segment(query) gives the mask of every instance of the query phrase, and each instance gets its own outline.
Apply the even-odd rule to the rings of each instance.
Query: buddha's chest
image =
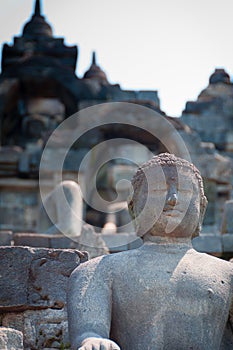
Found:
[[[208,269],[204,266],[197,264],[193,265],[184,263],[181,261],[177,264],[171,261],[160,262],[151,269],[147,266],[146,262],[141,268],[139,267],[135,270],[120,276],[117,286],[113,295],[115,305],[121,309],[128,310],[127,313],[139,313],[140,318],[140,310],[144,310],[147,314],[154,315],[170,314],[171,311],[180,315],[189,315],[193,317],[202,315],[212,317],[224,317],[228,315],[232,296],[232,289],[231,276],[223,273],[216,268]]]

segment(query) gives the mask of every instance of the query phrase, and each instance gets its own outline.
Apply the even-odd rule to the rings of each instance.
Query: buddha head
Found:
[[[139,236],[143,236],[148,233],[154,236],[181,237],[188,237],[192,238],[199,235],[207,203],[207,200],[204,194],[202,178],[199,171],[192,163],[168,153],[164,153],[154,157],[139,167],[132,180],[133,193],[128,203],[129,210],[131,215],[134,220],[136,231]]]

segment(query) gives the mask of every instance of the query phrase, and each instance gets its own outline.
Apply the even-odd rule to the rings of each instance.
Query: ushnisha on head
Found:
[[[156,200],[161,202],[158,195],[153,194],[153,185],[162,187],[161,198],[164,194],[164,206],[162,213],[159,217],[154,216],[152,224],[153,228],[151,231],[152,235],[158,235],[165,230],[165,226],[174,219],[172,214],[173,208],[175,213],[177,209],[185,212],[179,222],[178,214],[176,220],[176,227],[179,227],[172,233],[174,236],[183,235],[182,230],[190,231],[192,238],[199,235],[207,204],[207,200],[204,194],[203,183],[200,173],[194,165],[186,160],[179,158],[172,154],[166,153],[155,156],[150,160],[139,167],[132,180],[133,192],[132,196],[128,202],[129,212],[134,220],[137,233],[141,237],[148,231],[142,232],[142,221],[146,222],[150,221],[153,216],[153,210],[156,211],[157,204]],[[181,180],[186,178],[189,182],[187,187],[191,187],[190,193],[185,194],[184,186],[187,188],[186,180]],[[194,227],[190,226],[188,222],[195,222]],[[149,189],[146,185],[149,179],[150,184]],[[143,208],[145,214],[141,214]],[[171,218],[168,217],[168,212],[170,213]],[[164,179],[161,183],[161,177]],[[147,207],[145,204],[147,200]]]

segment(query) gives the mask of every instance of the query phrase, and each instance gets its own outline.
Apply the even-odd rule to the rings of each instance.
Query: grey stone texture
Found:
[[[90,259],[99,256],[106,254],[109,254],[109,250],[101,234],[95,232],[92,226],[85,223],[82,227],[81,235],[73,241],[71,247],[78,249],[82,251],[87,251]]]
[[[199,234],[207,202],[204,195],[202,179],[197,169],[188,162],[169,154],[161,154],[141,166],[132,180],[133,193],[129,201],[130,214],[136,219],[136,231],[143,241],[143,245],[139,248],[90,260],[74,270],[69,280],[68,297],[68,315],[71,345],[73,349],[87,350],[91,349],[116,350],[162,349],[171,350],[175,349],[228,350],[233,349],[233,282],[233,264],[209,255],[198,252],[192,247],[191,238]]]
[[[75,247],[81,250],[87,250],[90,258],[109,253],[108,249],[100,235],[96,234],[92,226],[85,224],[83,220],[83,200],[80,185],[75,182],[76,181],[63,181],[56,186],[53,191],[43,198],[43,205],[40,210],[38,224],[38,231],[50,234],[49,240],[45,246],[52,247],[56,247],[56,245],[62,244],[61,248]],[[57,234],[64,234],[63,239],[59,238]],[[51,235],[57,235],[54,239]],[[46,239],[44,234],[44,239]]]
[[[166,145],[170,151],[176,154],[178,144],[172,140],[171,134],[162,133],[161,120],[169,120],[175,129],[180,133],[188,147],[193,162],[200,168],[205,180],[209,204],[204,224],[218,226],[224,201],[230,198],[229,179],[230,168],[224,156],[220,161],[216,149],[224,155],[231,156],[233,152],[232,113],[232,85],[228,74],[219,68],[210,78],[210,85],[201,93],[196,102],[188,102],[182,117],[182,121],[178,118],[169,118],[160,109],[160,103],[157,91],[123,91],[119,84],[111,84],[102,68],[98,64],[94,53],[91,64],[84,76],[78,78],[75,74],[79,48],[65,45],[63,38],[54,38],[52,29],[36,5],[33,15],[24,26],[21,36],[15,37],[12,44],[4,44],[2,52],[2,74],[0,74],[0,115],[2,122],[2,136],[0,154],[0,194],[3,199],[0,204],[0,229],[18,232],[40,232],[44,230],[37,230],[39,193],[37,180],[42,150],[52,130],[63,120],[74,113],[87,107],[108,102],[126,101],[133,105],[149,107],[153,112],[159,112],[161,119],[152,123],[140,110],[138,114],[125,110],[118,111],[125,116],[125,122],[129,121],[136,125],[142,120],[140,133],[129,125],[106,125],[90,131],[73,144],[65,159],[63,170],[68,180],[76,179],[81,161],[88,151],[108,138],[121,137],[134,140],[147,147],[156,154],[164,151],[164,145],[148,133],[143,131],[144,127],[151,131],[158,130],[166,141]],[[44,165],[53,185],[56,183],[57,159],[64,155],[69,138],[67,130],[59,133],[54,141],[54,149],[49,151]],[[106,215],[88,207],[85,220],[101,229],[104,225]],[[80,124],[80,131],[92,125],[100,117],[94,113],[85,120],[84,125]],[[92,196],[91,183],[87,181],[85,185],[87,197]],[[85,181],[90,172],[90,168],[82,174]],[[36,91],[35,97],[31,95],[30,91]],[[25,59],[22,66],[21,58],[22,54]],[[106,181],[102,187],[109,187]],[[30,46],[30,56],[26,55]],[[126,233],[125,229],[116,231]],[[107,109],[106,118],[110,115]],[[90,198],[91,206],[94,198]],[[40,33],[40,40],[36,37]]]
[[[223,215],[222,226],[221,231],[223,234],[228,233],[229,233],[233,234],[233,200],[228,200],[230,201],[226,201],[225,203]]]
[[[2,327],[9,327],[15,329],[23,334],[23,350],[60,349],[65,349],[69,346],[66,304],[66,291],[68,278],[73,270],[82,262],[87,261],[87,253],[83,253],[73,249],[49,249],[22,247],[0,247],[0,301],[1,323]],[[21,349],[19,345],[15,349]]]
[[[50,245],[50,236],[45,234],[32,233],[28,232],[29,233],[16,233],[13,235],[14,239],[13,244],[14,242],[14,246],[24,246],[42,248],[55,248]],[[55,247],[58,248],[62,248],[60,247]],[[67,248],[69,247],[68,245]]]
[[[16,312],[7,313],[3,314],[2,323],[5,327],[11,327],[23,333],[24,337],[24,350],[52,348],[60,349],[69,348],[69,340],[68,331],[67,316],[66,309],[61,309],[28,310],[23,312],[14,313]]]
[[[52,234],[30,233],[15,233],[13,236],[13,246],[24,246],[45,248],[62,249],[75,249],[87,252],[89,258],[100,256],[105,254],[109,254],[109,249],[101,234],[95,233],[91,225],[83,224],[81,235],[78,237],[73,237],[72,239],[64,235],[60,234]]]
[[[209,85],[200,94],[196,102],[187,102],[186,107],[182,115],[183,121],[190,126],[193,130],[197,131],[203,142],[212,142],[215,144],[216,148],[222,151],[233,152],[232,135],[232,111],[233,105],[232,101],[233,91],[233,86],[230,82],[223,79],[222,81],[214,82],[212,78],[210,78]],[[218,74],[217,69],[214,74]]]
[[[233,251],[233,235],[231,234],[225,234],[220,238],[222,238],[222,242],[223,250],[224,252],[228,252],[229,253]]]
[[[76,250],[45,249],[22,247],[0,247],[0,268],[1,272],[0,305],[0,311],[11,310],[26,310],[32,308],[56,308],[60,309],[64,306],[66,298],[66,285],[68,277],[74,268],[79,265],[81,260],[87,259],[87,257]]]
[[[98,256],[124,251],[138,248],[143,244],[142,239],[134,234],[123,233],[115,234],[95,234],[97,241],[96,246],[94,246],[95,240],[86,238],[85,244],[81,244],[72,240],[65,236],[61,235],[52,235],[29,233],[15,233],[13,242],[14,246],[18,246],[43,247],[57,249],[76,249],[86,251],[90,259]],[[227,234],[222,235],[218,232],[213,232],[212,226],[209,233],[204,232],[198,237],[196,237],[192,242],[195,249],[200,252],[211,253],[215,253],[220,256],[224,253],[233,251],[233,235]],[[104,246],[98,248],[98,238],[104,241]]]
[[[54,234],[61,233],[72,237],[73,236],[77,237],[81,235],[83,212],[83,204],[82,193],[79,185],[74,181],[63,181],[57,185],[47,196],[43,197],[43,205],[39,213],[38,223],[37,228],[38,232],[42,232]]]
[[[23,333],[15,329],[4,327],[0,327],[0,349],[3,350],[23,350]]]
[[[198,135],[202,142],[202,146],[206,149],[207,153],[203,152],[197,158],[197,154],[192,157],[193,162],[197,165],[200,170],[202,175],[205,179],[207,191],[207,196],[210,204],[207,209],[207,214],[204,223],[208,225],[214,222],[220,227],[223,210],[225,201],[232,198],[232,193],[233,153],[232,130],[233,126],[232,122],[233,98],[233,85],[230,81],[229,75],[222,69],[216,69],[209,79],[209,84],[199,95],[196,101],[191,102],[187,102],[186,107],[182,114],[181,120],[193,130]],[[194,154],[198,149],[194,148],[193,150]]]
[[[21,153],[22,153],[22,149],[19,147],[14,147],[10,146],[12,147],[4,147],[0,149],[0,177],[4,176],[9,177],[16,176],[18,171],[18,165]]]
[[[89,338],[99,335],[103,338],[109,338],[113,340],[123,349],[189,349],[193,344],[193,349],[219,349],[223,327],[227,321],[231,293],[230,282],[233,270],[229,263],[207,255],[195,252],[191,246],[186,248],[180,244],[164,244],[157,245],[151,244],[146,244],[141,248],[127,252],[114,254],[103,258],[96,258],[85,264],[72,275],[70,294],[74,294],[71,298],[70,322],[76,320],[78,329],[75,324],[71,326],[77,337],[86,331]],[[110,335],[110,312],[112,308],[112,322]],[[224,300],[223,294],[228,300],[226,304],[217,301]],[[221,348],[230,350],[233,343],[231,339],[230,346]],[[73,343],[81,345],[83,338],[80,343],[75,343],[75,337],[73,334]],[[87,349],[83,342],[83,349]],[[113,299],[111,304],[111,294]]]
[[[192,240],[192,244],[194,248],[195,249],[200,252],[217,253],[221,253],[226,250],[223,250],[223,241],[221,235],[207,234],[201,234],[201,235],[197,237]]]
[[[189,151],[192,161],[200,171],[204,181],[205,192],[208,199],[208,204],[204,220],[203,225],[215,225],[219,228],[221,223],[223,210],[225,201],[229,199],[231,195],[232,183],[232,161],[230,157],[225,154],[220,154],[216,149],[214,144],[203,142],[197,132],[190,130],[190,134],[182,132],[180,133]]]
[[[119,233],[117,234],[103,234],[102,237],[108,248],[110,252],[110,253],[114,253],[122,251],[124,251],[137,248],[141,245],[142,245],[142,240],[134,234],[124,233]]]
[[[13,238],[13,234],[12,231],[6,231],[0,230],[0,246],[10,246]]]
[[[32,231],[36,229],[37,216],[38,208],[38,182],[35,180],[25,180],[17,178],[0,178],[0,193],[1,197],[0,206],[0,230],[11,230],[15,232],[20,231]]]

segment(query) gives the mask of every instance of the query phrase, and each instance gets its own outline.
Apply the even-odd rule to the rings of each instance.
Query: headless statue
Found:
[[[80,186],[75,182],[70,180],[66,180],[57,185],[53,191],[45,198],[45,205],[40,208],[37,231],[51,235],[64,234],[75,241],[74,248],[81,250],[87,251],[90,258],[109,253],[109,251],[101,235],[96,233],[91,225],[86,224],[82,221],[83,209],[83,201]],[[63,203],[65,199],[67,203]]]
[[[59,234],[64,233],[71,237],[77,237],[81,235],[82,224],[83,208],[83,201],[80,187],[75,181],[66,180],[57,185],[53,191],[49,194],[45,200],[45,209],[43,205],[40,209],[38,222],[37,229],[38,232],[44,232],[48,234]],[[64,206],[64,198],[65,198],[67,202]]]
[[[134,192],[129,204],[129,209],[135,222],[137,234],[143,238],[144,244],[138,249],[96,258],[79,266],[72,274],[69,282],[68,299],[68,319],[72,349],[87,350],[185,350],[189,349],[202,350],[233,349],[233,312],[232,307],[233,285],[233,264],[194,250],[190,240],[199,234],[207,202],[203,189],[202,179],[198,170],[191,163],[166,153],[154,157],[138,169],[132,181]]]

